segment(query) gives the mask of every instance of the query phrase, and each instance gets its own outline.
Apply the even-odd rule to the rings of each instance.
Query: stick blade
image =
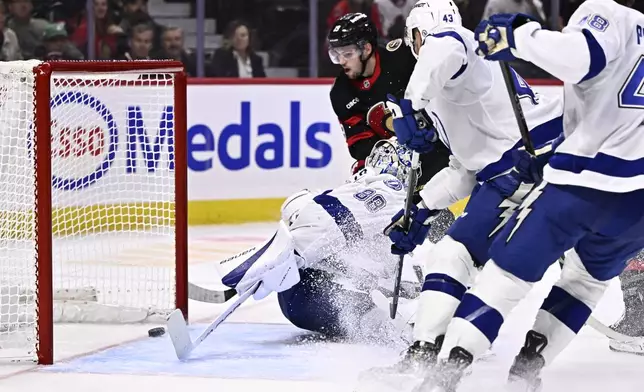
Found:
[[[167,320],[167,331],[170,337],[178,359],[183,360],[189,356],[193,349],[193,344],[190,338],[185,319],[180,309],[177,309],[171,313]]]

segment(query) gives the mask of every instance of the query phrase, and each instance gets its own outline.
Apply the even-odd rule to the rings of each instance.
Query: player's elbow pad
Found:
[[[596,57],[595,48],[581,32],[564,33],[542,30],[538,22],[532,22],[515,29],[515,35],[516,49],[520,58],[532,63],[566,83],[576,84],[585,79],[594,72],[593,67],[598,67],[591,58]]]
[[[438,173],[428,182],[420,193],[424,204],[431,209],[440,210],[449,207],[454,203],[470,195],[472,191],[477,184],[475,174],[459,166],[453,166],[454,159],[452,159],[449,167],[445,168]]]

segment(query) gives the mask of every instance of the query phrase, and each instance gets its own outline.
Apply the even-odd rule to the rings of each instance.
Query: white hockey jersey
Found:
[[[473,33],[457,24],[445,23],[426,37],[405,94],[415,110],[425,109],[434,123],[440,138],[451,151],[455,159],[450,166],[431,179],[421,192],[425,204],[432,209],[442,209],[469,195],[476,183],[485,181],[509,170],[513,164],[510,151],[522,144],[520,134],[499,64],[484,60],[474,53],[477,46]],[[533,92],[528,84],[517,74],[513,72],[517,89],[534,145],[538,147],[555,138],[561,133],[561,117],[563,106],[561,100],[539,95]]]
[[[383,231],[397,212],[404,207],[406,189],[396,177],[388,174],[363,176],[359,181],[347,183],[334,189],[320,193],[302,207],[290,224],[289,228],[295,243],[295,250],[305,259],[305,266],[326,269],[324,263],[341,253],[350,253],[361,260],[354,259],[339,268],[341,270],[356,267],[377,275],[390,276],[396,259],[390,253],[390,241],[384,236]],[[360,276],[360,272],[347,272],[347,276]],[[337,266],[330,266],[337,273]]]
[[[644,92],[642,88],[644,81],[644,14],[620,5],[611,0],[587,0],[579,7],[562,33],[542,30],[538,23],[533,22],[515,29],[516,55],[537,65],[565,82],[564,142],[557,148],[556,153],[544,171],[544,179],[550,183],[583,186],[611,192],[627,192],[644,188]]]

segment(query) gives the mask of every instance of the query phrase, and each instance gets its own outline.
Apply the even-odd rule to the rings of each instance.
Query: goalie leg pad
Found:
[[[431,248],[427,256],[426,272],[427,271],[420,296],[415,322],[413,336],[415,341],[435,342],[436,337],[444,334],[450,319],[477,271],[473,261],[464,245],[456,241],[449,236],[445,237]]]

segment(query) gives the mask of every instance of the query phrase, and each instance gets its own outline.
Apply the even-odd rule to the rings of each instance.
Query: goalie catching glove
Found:
[[[404,255],[412,252],[416,246],[423,244],[431,228],[431,222],[435,220],[440,211],[438,210],[429,210],[422,201],[418,206],[412,205],[410,213],[408,230],[404,226],[404,210],[400,210],[392,219],[392,223],[385,229],[384,234],[388,236],[393,243],[391,247],[391,252],[396,255]]]

